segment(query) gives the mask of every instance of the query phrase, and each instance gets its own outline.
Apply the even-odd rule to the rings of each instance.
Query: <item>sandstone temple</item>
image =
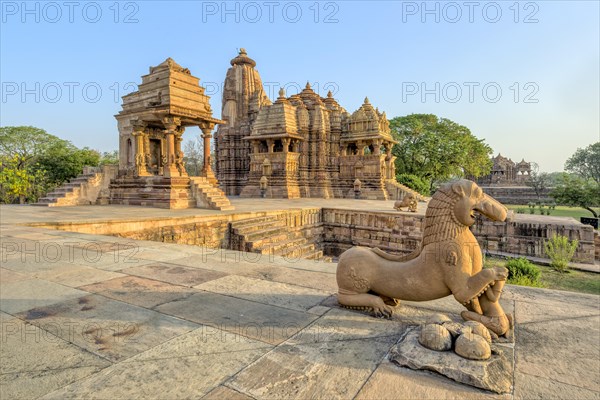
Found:
[[[232,60],[224,84],[221,119],[213,117],[209,99],[196,76],[170,58],[150,69],[135,92],[123,96],[122,109],[116,116],[119,134],[119,168],[107,167],[101,172],[88,169],[80,176],[40,200],[39,205],[124,204],[178,209],[195,207],[228,210],[234,209],[227,196],[282,198],[318,197],[323,198],[400,199],[408,193],[423,201],[423,196],[396,182],[392,146],[396,143],[392,137],[386,114],[373,107],[367,98],[359,109],[350,114],[329,94],[324,98],[311,89],[309,83],[300,93],[287,97],[282,89],[273,103],[266,94],[254,62],[242,48],[238,56]],[[203,143],[203,166],[199,176],[188,176],[182,148],[182,135],[189,126],[201,128]],[[211,155],[212,135],[215,128],[215,156]]]
[[[531,163],[524,160],[517,163],[503,156],[499,153],[496,157],[491,158],[493,165],[490,174],[481,177],[473,180],[482,185],[521,186],[525,185],[531,173],[532,169]]]
[[[190,71],[169,59],[155,67],[150,67],[149,74],[143,76],[138,90],[123,97],[122,111],[116,116],[119,132],[119,165],[118,176],[110,182],[110,204],[144,205],[169,208],[205,207],[219,209],[231,209],[229,201],[216,185],[217,181],[211,167],[210,142],[215,125],[224,122],[213,117],[208,97],[199,83],[199,79],[191,75]],[[204,143],[204,167],[199,177],[189,177],[185,169],[183,153],[181,147],[183,133],[188,126],[197,126],[202,130]]]
[[[283,89],[279,91],[279,97],[272,102],[265,92],[255,63],[243,48],[233,60],[225,78],[222,102],[222,119],[226,122],[218,126],[215,136],[216,172],[220,186],[227,195],[238,195],[244,197],[295,198],[306,197],[343,198],[398,199],[408,189],[396,183],[392,148],[394,144],[386,114],[373,107],[367,98],[359,109],[351,114],[334,99],[330,91],[325,99],[313,91],[308,83],[300,93],[287,97]]]

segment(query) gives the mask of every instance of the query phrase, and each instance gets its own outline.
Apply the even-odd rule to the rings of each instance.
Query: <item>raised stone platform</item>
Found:
[[[171,219],[174,213],[191,218],[222,214],[212,210],[168,210],[128,207],[80,207],[43,209],[31,207],[1,206],[0,320],[2,337],[0,351],[0,398],[205,398],[270,399],[279,398],[406,399],[441,398],[480,399],[485,398],[530,399],[534,398],[595,399],[600,398],[600,296],[507,286],[501,302],[508,309],[515,309],[514,391],[502,396],[460,384],[433,372],[415,371],[393,365],[386,355],[410,327],[423,321],[433,312],[457,314],[463,308],[451,298],[421,303],[403,302],[391,320],[378,319],[336,306],[335,264],[309,260],[295,260],[188,245],[163,243],[26,226],[21,223],[86,220],[99,228],[108,220],[135,225],[141,219]]]

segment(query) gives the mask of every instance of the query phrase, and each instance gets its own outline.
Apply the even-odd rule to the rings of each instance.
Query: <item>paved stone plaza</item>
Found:
[[[30,227],[23,224],[39,222],[114,221],[171,218],[175,216],[216,215],[224,212],[200,209],[172,210],[125,206],[40,208],[24,206],[1,206],[2,267],[0,271],[1,348],[0,398],[152,398],[275,399],[279,398],[408,399],[437,398],[600,399],[600,297],[567,292],[507,286],[502,298],[503,307],[516,316],[514,393],[501,396],[462,385],[434,373],[396,367],[387,360],[388,352],[401,337],[409,324],[420,323],[431,310],[456,315],[463,308],[451,298],[421,303],[403,302],[391,320],[377,319],[363,313],[339,308],[336,301],[335,264],[223,250]],[[390,211],[394,201],[359,201],[339,199],[270,200],[266,199],[231,199],[236,213],[293,208],[331,206],[372,211]]]

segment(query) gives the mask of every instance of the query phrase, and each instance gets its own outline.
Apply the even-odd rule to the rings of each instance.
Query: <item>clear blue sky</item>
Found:
[[[118,148],[115,115],[120,109],[120,97],[133,89],[129,82],[140,83],[140,76],[169,56],[192,71],[211,92],[214,115],[221,116],[221,93],[218,87],[239,47],[245,47],[274,97],[280,85],[288,88],[288,95],[295,92],[294,87],[310,81],[324,96],[330,87],[341,104],[352,113],[366,96],[390,117],[418,113],[433,113],[463,124],[504,156],[538,162],[544,171],[562,170],[565,161],[576,149],[600,140],[599,1],[476,2],[336,1],[326,2],[276,1],[238,2],[161,1],[33,2],[1,1],[1,125],[34,125],[81,146],[107,151]],[[191,139],[199,131],[189,130],[185,138]]]

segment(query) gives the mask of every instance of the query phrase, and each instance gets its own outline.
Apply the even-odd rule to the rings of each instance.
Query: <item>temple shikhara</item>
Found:
[[[279,96],[273,103],[265,93],[255,63],[242,48],[238,56],[231,60],[231,67],[226,74],[222,104],[222,119],[226,122],[218,127],[215,135],[216,171],[220,186],[227,195],[239,195],[244,197],[295,198],[304,197],[393,199],[399,198],[406,189],[395,182],[394,158],[391,151],[394,143],[385,113],[374,108],[366,97],[362,106],[350,115],[329,93],[325,99],[312,90],[309,83],[300,93],[287,97],[283,90],[279,90]]]

